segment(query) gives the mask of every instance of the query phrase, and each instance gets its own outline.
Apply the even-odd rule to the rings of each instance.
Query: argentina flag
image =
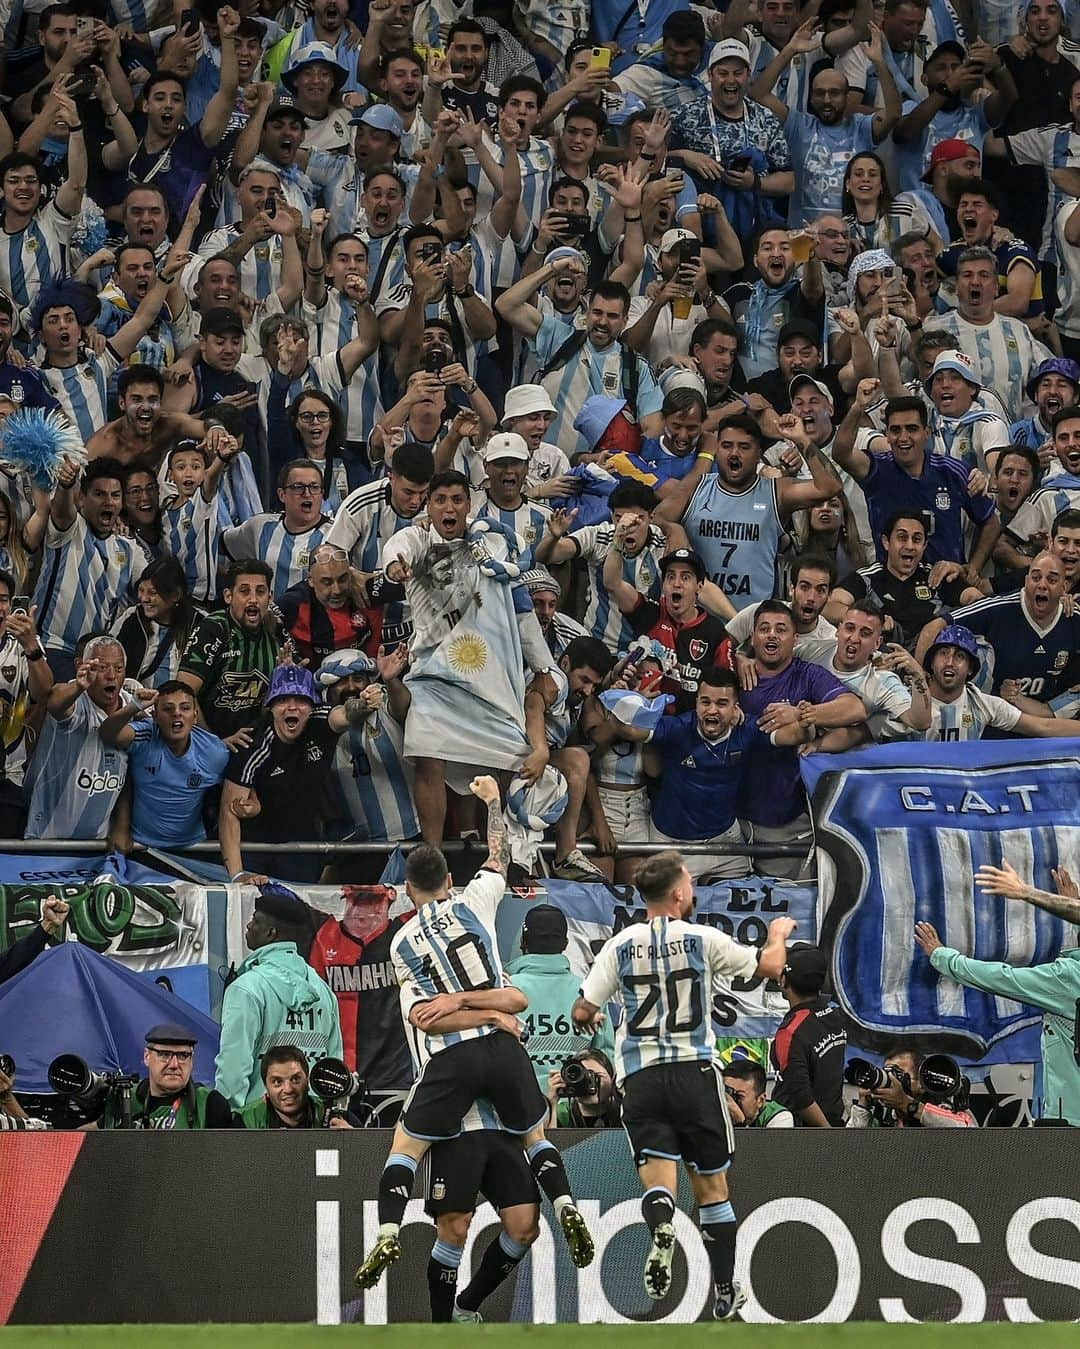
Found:
[[[1053,891],[1052,870],[1062,865],[1076,875],[1080,865],[1080,741],[1059,740],[881,746],[853,754],[805,758],[802,774],[811,797],[818,852],[820,943],[830,955],[835,998],[851,1019],[851,1041],[879,1051],[903,1039],[986,1063],[1038,1060],[1040,1013],[1031,1007],[939,978],[913,944],[915,922],[932,922],[946,945],[976,959],[1028,966],[1043,964],[1076,943],[1076,929],[1040,909],[976,892],[973,876],[981,865],[1011,863],[1027,884]]]
[[[524,713],[525,680],[523,659],[512,585],[484,572],[464,543],[453,550],[453,605],[440,625],[444,634],[436,638],[434,624],[425,625],[432,640],[413,642],[413,664],[405,678],[412,699],[405,723],[404,751],[407,758],[436,757],[445,762],[447,784],[463,795],[475,770],[517,769],[529,752]],[[488,536],[487,546],[494,561],[505,562],[509,556],[505,540],[495,531]],[[416,587],[425,583],[420,577],[406,583],[411,606]]]

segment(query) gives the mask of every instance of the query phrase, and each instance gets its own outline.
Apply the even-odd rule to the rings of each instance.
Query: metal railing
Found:
[[[625,856],[650,855],[675,849],[687,856],[743,857],[766,860],[772,858],[805,857],[809,850],[803,845],[773,843],[761,845],[742,844],[654,843],[619,843],[619,853]],[[283,843],[251,842],[245,845],[245,850],[257,853],[280,853],[328,855],[354,854],[361,855],[380,854],[388,857],[399,845],[407,849],[418,841],[410,840],[401,843],[312,841]],[[106,840],[14,839],[0,841],[0,852],[36,854],[79,854],[109,850]],[[159,850],[136,843],[133,852],[155,856],[220,856],[219,844],[209,840],[164,854]],[[482,840],[451,839],[439,845],[444,853],[455,854],[484,846]],[[554,855],[555,844],[542,843],[539,850],[546,855]],[[593,844],[580,844],[581,852],[594,855],[597,850]]]

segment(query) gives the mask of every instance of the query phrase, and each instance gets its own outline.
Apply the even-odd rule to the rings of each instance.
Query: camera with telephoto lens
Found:
[[[86,1102],[95,1100],[107,1091],[133,1089],[140,1080],[138,1076],[121,1072],[99,1072],[91,1069],[81,1057],[73,1054],[63,1054],[54,1059],[48,1069],[48,1080],[54,1092]]]
[[[964,1092],[967,1081],[955,1059],[946,1054],[934,1054],[926,1057],[921,1063],[916,1074],[924,1099],[938,1104],[952,1099],[955,1108],[964,1108],[955,1102]],[[844,1075],[846,1081],[860,1089],[871,1092],[885,1088],[894,1080],[908,1096],[913,1095],[911,1075],[896,1067],[880,1067],[860,1058],[852,1058],[846,1065]]]
[[[586,1067],[577,1059],[569,1059],[562,1064],[560,1071],[564,1085],[558,1094],[573,1098],[585,1098],[598,1096],[600,1089],[600,1078],[597,1072]]]
[[[325,1057],[312,1066],[309,1077],[310,1089],[327,1104],[323,1125],[328,1128],[333,1117],[342,1118],[347,1114],[351,1097],[364,1092],[365,1082],[340,1059]]]
[[[16,1072],[16,1063],[11,1055],[4,1053],[0,1053],[0,1073],[6,1076],[10,1079],[14,1079]]]

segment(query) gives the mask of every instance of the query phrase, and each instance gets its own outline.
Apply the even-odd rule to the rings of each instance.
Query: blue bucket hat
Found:
[[[940,647],[952,646],[964,651],[970,658],[973,667],[970,678],[974,679],[978,675],[981,665],[977,640],[974,633],[967,627],[956,623],[945,627],[926,651],[924,658],[924,667],[929,671],[934,651]]]
[[[1051,374],[1057,374],[1071,382],[1075,388],[1080,389],[1080,364],[1069,358],[1053,357],[1040,363],[1029,378],[1026,388],[1027,396],[1031,401],[1035,401],[1039,382],[1045,376]]]
[[[271,677],[269,690],[264,704],[269,707],[278,699],[286,697],[297,697],[306,699],[316,706],[322,699],[311,672],[302,666],[291,664],[282,664],[275,668]]]

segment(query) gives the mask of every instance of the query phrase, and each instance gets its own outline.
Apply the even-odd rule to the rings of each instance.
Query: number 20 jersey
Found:
[[[501,973],[496,932],[496,913],[506,888],[502,874],[482,869],[460,893],[446,900],[424,904],[391,943],[391,956],[401,991],[401,1012],[414,1057],[420,1067],[434,1054],[457,1043],[491,1034],[495,1028],[486,1026],[438,1035],[422,1033],[408,1021],[411,1008],[442,993],[458,993],[506,986]]]
[[[605,943],[584,982],[581,996],[600,1008],[612,1000],[621,1002],[625,1013],[616,1031],[616,1078],[621,1082],[642,1069],[661,1064],[713,1060],[715,1038],[710,1010],[717,982],[756,975],[759,951],[742,945],[710,927],[663,916],[625,928]]]

